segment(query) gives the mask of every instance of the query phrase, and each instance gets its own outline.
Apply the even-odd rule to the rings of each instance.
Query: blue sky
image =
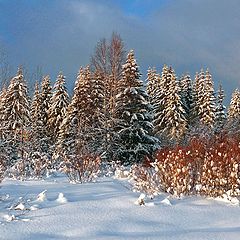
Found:
[[[0,47],[5,49],[8,55],[8,59],[15,70],[20,63],[25,66],[33,73],[38,65],[42,67],[44,74],[50,73],[53,82],[61,69],[67,77],[69,89],[72,89],[79,66],[88,64],[91,55],[97,42],[104,37],[109,38],[114,30],[118,32],[124,40],[127,50],[134,49],[141,70],[145,79],[147,67],[155,66],[160,73],[164,63],[172,65],[179,77],[186,72],[190,72],[193,78],[196,71],[209,67],[217,86],[221,81],[229,99],[232,91],[240,85],[240,70],[239,66],[240,60],[240,0],[234,0],[114,0],[0,0]]]

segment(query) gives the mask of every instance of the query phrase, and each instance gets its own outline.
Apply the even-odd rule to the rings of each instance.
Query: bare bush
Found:
[[[100,164],[101,162],[100,157],[92,155],[88,153],[82,153],[74,156],[66,156],[64,157],[64,161],[61,167],[61,169],[68,177],[71,182],[81,183],[93,181],[98,175],[100,171]]]
[[[156,195],[160,192],[160,189],[161,185],[159,184],[159,180],[157,177],[157,175],[153,167],[143,165],[139,165],[135,164],[131,167],[131,176],[130,182],[131,182],[133,186],[133,190],[135,191],[144,193],[149,196],[152,197]]]

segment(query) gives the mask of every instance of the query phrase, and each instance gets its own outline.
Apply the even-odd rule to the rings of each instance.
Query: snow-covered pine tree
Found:
[[[42,117],[41,115],[41,120],[43,123],[44,140],[46,149],[45,151],[49,153],[50,157],[52,154],[52,146],[50,129],[48,124],[49,114],[48,112],[51,104],[52,90],[50,79],[50,77],[51,76],[47,75],[42,78],[41,86],[40,99],[41,103],[40,106],[41,110],[40,110]]]
[[[201,118],[200,120],[203,125],[211,129],[213,129],[215,122],[215,117],[216,109],[214,91],[214,87],[212,77],[208,69],[206,70],[205,79],[204,92],[202,105],[201,108]]]
[[[153,118],[154,132],[156,136],[160,136],[161,133],[163,128],[165,127],[165,123],[161,121],[164,116],[164,114],[163,112],[166,107],[166,102],[169,91],[169,85],[171,80],[168,75],[169,71],[169,69],[167,65],[164,65],[163,69],[162,70],[161,77],[159,80],[156,91],[155,91],[153,111]]]
[[[162,122],[165,126],[164,127],[161,131],[161,135],[166,136],[172,141],[175,143],[179,143],[183,138],[186,132],[187,125],[187,121],[185,117],[185,111],[183,107],[183,104],[181,100],[179,83],[180,82],[176,81],[176,76],[174,71],[171,67],[169,68],[168,77],[170,80],[168,94],[166,97],[165,109],[163,111],[163,115]]]
[[[202,68],[200,72],[197,76],[196,74],[195,83],[195,99],[196,103],[195,108],[196,106],[195,111],[197,116],[196,117],[196,123],[197,125],[201,124],[201,121],[204,110],[203,107],[205,100],[204,101],[205,91],[205,74],[203,69]]]
[[[192,81],[191,78],[189,74],[185,74],[180,80],[181,94],[181,98],[185,112],[186,112],[186,118],[188,127],[191,123],[193,116],[194,112],[193,108],[194,109],[193,91]]]
[[[3,102],[4,108],[2,116],[2,137],[5,142],[5,147],[7,150],[9,157],[8,166],[12,166],[17,160],[24,160],[29,151],[28,146],[28,142],[30,122],[30,106],[28,92],[25,80],[21,68],[19,68],[16,76],[12,78],[12,79],[6,93],[5,98]],[[25,172],[25,168],[21,170],[23,174]]]
[[[46,76],[44,76],[41,83],[41,98],[42,104],[43,118],[43,122],[45,126],[48,126],[48,117],[49,119],[48,112],[51,104],[52,90],[50,79],[50,76],[48,75]]]
[[[48,111],[48,124],[51,136],[52,141],[55,143],[57,139],[59,131],[59,128],[66,114],[67,108],[69,104],[69,97],[65,83],[65,77],[62,72],[60,72],[53,88],[53,94],[51,100],[51,104]]]
[[[233,93],[232,96],[228,111],[228,119],[239,119],[240,117],[240,92],[237,88]]]
[[[89,129],[88,130],[90,136],[91,134],[91,143],[90,141],[91,150],[98,153],[99,154],[103,153],[105,151],[106,147],[103,146],[106,141],[105,140],[106,132],[105,125],[106,119],[104,108],[104,77],[102,73],[100,71],[96,70],[94,74],[92,74],[90,85],[90,102],[89,108],[90,106],[90,112],[88,115],[89,118],[91,118],[91,124]]]
[[[48,149],[47,144],[45,141],[46,139],[46,130],[45,126],[43,122],[43,116],[42,107],[41,94],[39,90],[39,85],[36,81],[34,94],[31,106],[31,117],[32,123],[31,127],[32,135],[32,143],[33,151],[47,152]]]
[[[66,114],[60,126],[59,130],[59,134],[57,142],[56,155],[59,155],[63,157],[66,156],[70,156],[68,155],[74,156],[76,153],[80,139],[79,132],[80,121],[81,105],[82,85],[84,81],[85,75],[84,69],[82,68],[81,67],[77,75],[77,76],[73,93],[73,96],[69,105],[68,106]]]
[[[199,121],[199,116],[198,101],[199,85],[200,80],[200,76],[198,72],[196,72],[195,77],[195,79],[193,83],[192,95],[193,99],[192,114],[191,113],[190,126],[188,127],[192,128],[196,126]]]
[[[6,96],[7,91],[6,87],[3,87],[3,88],[0,94],[0,126],[2,125],[1,123],[2,121],[4,110],[5,105],[4,104]],[[0,138],[2,134],[1,133],[1,126],[0,129]]]
[[[223,102],[225,95],[224,96],[224,91],[221,84],[220,83],[217,96],[216,107],[216,113],[215,126],[215,130],[218,134],[222,130],[226,122],[226,115],[225,111],[226,107],[224,106]]]
[[[156,88],[158,83],[157,78],[157,73],[155,68],[149,68],[147,72],[147,93],[151,98],[154,97]]]
[[[7,160],[9,157],[9,155],[6,146],[7,148],[7,142],[5,138],[4,140],[3,134],[3,130],[4,130],[3,126],[3,122],[4,110],[5,105],[4,104],[6,96],[7,90],[5,86],[4,85],[0,94],[0,183],[1,181],[2,180],[7,167]]]
[[[232,96],[230,104],[228,110],[228,114],[227,118],[228,124],[227,123],[228,130],[230,133],[235,134],[239,134],[240,128],[240,92],[237,88],[233,93]]]
[[[119,93],[117,96],[116,103],[117,111],[116,113],[117,117],[117,121],[116,130],[118,135],[116,140],[117,145],[115,159],[120,160],[122,164],[126,165],[131,164],[138,162],[138,163],[143,161],[145,157],[151,157],[153,152],[156,148],[158,143],[157,139],[153,137],[152,132],[152,126],[149,111],[150,113],[150,107],[147,95],[143,87],[143,83],[140,79],[140,75],[137,63],[135,59],[133,49],[128,53],[126,62],[123,66],[123,78],[119,87]]]
[[[151,105],[152,111],[151,109],[152,118],[153,118],[155,111],[155,106],[157,109],[157,93],[159,90],[159,86],[161,78],[159,74],[157,73],[155,68],[150,68],[148,69],[147,80],[147,93],[149,96],[149,100]]]
[[[195,79],[193,91],[193,95],[194,105],[192,117],[192,122],[190,126],[189,137],[192,138],[192,136],[198,136],[205,137],[209,136],[213,133],[213,129],[215,125],[215,118],[216,108],[214,90],[213,83],[211,75],[207,69],[206,73],[201,69],[200,73],[197,73]]]
[[[31,154],[30,152],[31,161],[32,173],[34,177],[40,177],[46,173],[47,169],[50,165],[49,144],[49,139],[47,136],[47,129],[43,122],[43,115],[44,117],[42,105],[41,94],[39,90],[39,86],[38,82],[36,82],[35,87],[35,89],[31,106],[31,118],[32,122],[31,127]]]
[[[162,73],[160,82],[159,83],[159,87],[156,91],[156,99],[154,109],[154,131],[157,136],[161,139],[162,144],[167,144],[179,142],[183,137],[186,131],[187,123],[185,115],[185,111],[183,108],[183,104],[181,100],[181,95],[179,83],[176,78],[174,71],[171,67],[169,69],[165,64]]]

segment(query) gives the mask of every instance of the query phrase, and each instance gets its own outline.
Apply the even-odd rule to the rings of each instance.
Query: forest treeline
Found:
[[[171,151],[181,148],[188,148],[196,139],[200,139],[206,143],[217,142],[224,138],[239,142],[240,98],[240,91],[235,89],[228,109],[223,105],[224,93],[221,84],[216,92],[210,71],[201,69],[192,79],[188,73],[178,78],[172,66],[164,65],[160,72],[154,68],[148,69],[146,85],[142,78],[133,50],[126,53],[122,39],[119,35],[113,34],[109,41],[103,39],[98,43],[88,66],[80,68],[76,78],[72,98],[66,88],[66,80],[64,75],[61,71],[52,87],[49,74],[36,82],[34,94],[30,98],[23,70],[19,67],[16,76],[11,79],[9,85],[2,88],[0,98],[0,156],[2,176],[6,175],[22,178],[30,176],[42,177],[52,169],[62,169],[72,180],[83,181],[84,175],[87,171],[89,179],[98,172],[101,162],[117,162],[123,165],[143,164],[145,166],[159,158],[159,151]],[[162,174],[167,176],[166,171]],[[193,174],[193,169],[189,170]]]

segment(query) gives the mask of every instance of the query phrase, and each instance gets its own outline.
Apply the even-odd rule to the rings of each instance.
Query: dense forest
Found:
[[[177,77],[173,67],[165,65],[161,69],[149,68],[146,81],[142,78],[133,50],[126,53],[122,39],[119,35],[113,34],[110,40],[101,40],[97,45],[88,66],[81,67],[77,74],[73,94],[66,89],[66,80],[63,72],[59,72],[53,87],[49,75],[44,76],[36,82],[33,97],[30,97],[23,69],[19,66],[16,76],[6,82],[1,90],[0,101],[0,161],[1,179],[6,176],[22,179],[31,177],[40,178],[56,170],[65,172],[70,180],[78,182],[90,181],[107,164],[111,165],[130,166],[137,189],[153,194],[158,191],[162,190],[176,194],[193,194],[197,193],[214,196],[230,191],[230,195],[237,195],[239,190],[240,136],[240,91],[236,89],[232,95],[231,102],[227,110],[224,105],[224,91],[220,85],[216,91],[209,69],[202,69],[192,77],[188,74]]]

